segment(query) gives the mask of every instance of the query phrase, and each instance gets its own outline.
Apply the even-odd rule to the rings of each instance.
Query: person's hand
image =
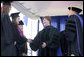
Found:
[[[16,41],[15,40],[14,45],[16,45]]]
[[[46,43],[44,42],[43,41],[42,48],[45,48],[46,47]]]
[[[28,42],[31,43],[32,43],[32,39],[28,39]]]

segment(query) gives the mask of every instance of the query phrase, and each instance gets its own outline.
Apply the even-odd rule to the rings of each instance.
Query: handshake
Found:
[[[32,39],[28,39],[27,41],[28,43],[32,43]]]
[[[41,46],[43,48],[47,47],[46,46],[46,43],[44,41]],[[32,39],[28,39],[27,41],[28,43],[32,43],[33,40]]]

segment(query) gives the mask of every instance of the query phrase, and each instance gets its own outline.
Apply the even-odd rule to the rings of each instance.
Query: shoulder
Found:
[[[74,23],[75,25],[74,17],[75,19],[78,18],[74,15],[70,15],[72,16],[69,16],[66,22],[66,24],[69,23]]]
[[[59,32],[57,28],[54,27],[50,29],[50,33],[53,34],[59,34]]]
[[[74,15],[72,15],[66,20],[69,21],[74,21],[74,18],[78,23],[80,21],[78,16]]]
[[[51,30],[56,31],[58,31],[58,29],[54,27],[52,27]]]
[[[40,31],[36,33],[38,34],[36,35],[40,36],[41,35],[43,31]]]
[[[70,19],[75,19],[73,18],[78,19],[79,19],[78,16],[74,15],[69,16]]]
[[[74,17],[78,17],[76,15],[72,15],[68,17],[72,17],[73,18]]]

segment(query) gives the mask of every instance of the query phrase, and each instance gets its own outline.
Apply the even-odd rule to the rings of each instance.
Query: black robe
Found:
[[[65,28],[66,38],[68,41],[69,44],[68,44],[68,56],[70,56],[71,54],[74,54],[75,56],[83,55],[83,30],[79,18],[76,15],[72,15],[67,20]],[[77,37],[78,35],[77,35],[77,28],[78,28],[79,40],[78,39]],[[77,25],[78,27],[76,27],[76,22],[77,22]],[[79,51],[79,48],[80,48],[80,51]],[[78,45],[78,43],[80,44]],[[80,52],[82,53],[80,54]],[[76,19],[76,22],[75,22]],[[78,42],[79,41],[79,42]]]
[[[17,54],[16,53],[16,49],[14,45],[14,41],[13,38],[14,40],[12,31],[11,22],[9,16],[4,13],[2,14],[1,15],[1,56],[16,56]]]
[[[59,45],[59,41],[60,41],[59,37],[59,33],[57,29],[53,27],[49,28],[46,28],[39,32],[36,36],[32,42],[31,44],[30,42],[30,45],[31,49],[35,51],[38,50],[38,56],[56,56],[56,51]],[[44,48],[42,48],[42,44],[44,42],[48,45]]]
[[[17,52],[16,47],[14,44],[15,40],[16,41],[20,44],[22,44],[28,40],[24,38],[22,38],[20,37],[16,29],[13,28],[15,27],[13,27],[11,22],[9,16],[4,13],[2,13],[1,16],[1,56],[17,56]]]
[[[65,35],[65,31],[66,30],[60,32],[60,38],[62,50],[62,56],[67,56],[68,54],[67,55],[68,49],[68,41],[66,39]]]
[[[14,36],[15,39],[14,39],[16,42],[16,46],[15,44],[17,52],[17,56],[22,56],[22,52],[23,54],[26,50],[27,53],[27,48],[24,47],[28,47],[27,46],[26,42],[27,44],[27,39],[26,38],[21,36],[17,28],[17,26],[12,23],[12,25]]]
[[[22,45],[20,45],[20,50],[18,55],[20,56],[24,56],[21,54],[25,53],[27,56],[27,49],[28,51],[27,46],[27,42]]]

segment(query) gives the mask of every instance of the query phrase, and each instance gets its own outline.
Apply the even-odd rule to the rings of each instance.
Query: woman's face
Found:
[[[45,26],[49,26],[50,25],[49,21],[45,18],[43,19],[43,23]]]
[[[19,25],[20,17],[17,17],[16,21],[17,25],[18,23]]]

